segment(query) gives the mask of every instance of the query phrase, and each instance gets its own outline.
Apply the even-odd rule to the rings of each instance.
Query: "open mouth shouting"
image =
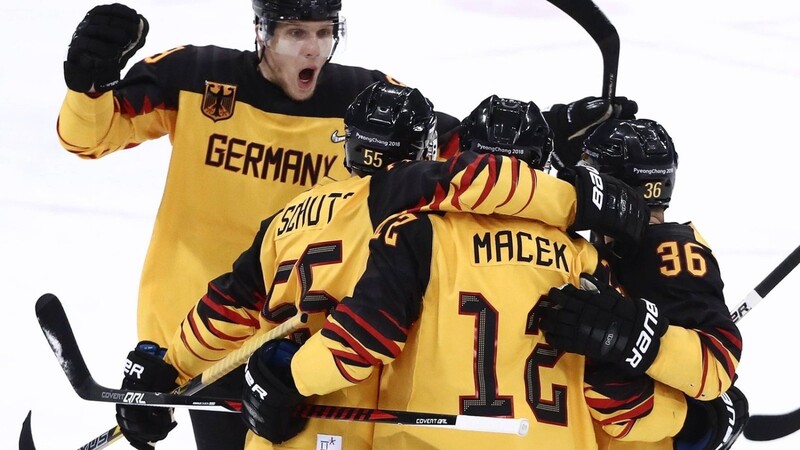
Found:
[[[317,70],[313,68],[305,68],[300,71],[298,77],[298,87],[301,89],[313,89],[317,72]]]

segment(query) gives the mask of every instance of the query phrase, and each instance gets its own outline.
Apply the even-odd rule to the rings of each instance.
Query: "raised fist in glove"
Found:
[[[242,397],[243,404],[242,418],[251,430],[275,444],[283,442],[295,436],[306,426],[308,419],[296,417],[292,415],[296,407],[304,401],[305,397],[297,391],[291,372],[291,359],[299,348],[299,345],[290,340],[283,339],[268,341],[250,357],[245,370],[245,384]]]
[[[638,106],[636,102],[625,97],[615,97],[610,105],[605,99],[598,97],[586,97],[580,100],[567,104],[555,104],[544,115],[554,134],[554,150],[552,154],[552,164],[558,170],[574,166],[581,158],[583,140],[601,123],[609,118],[628,119],[633,119],[638,111]]]
[[[97,6],[90,10],[78,26],[72,37],[64,64],[64,74],[66,83],[69,89],[79,92],[106,92],[120,81],[120,73],[132,55],[145,44],[145,39],[149,29],[148,21],[134,10],[124,5],[114,4]]]
[[[673,441],[675,450],[728,450],[741,434],[749,417],[749,407],[747,399],[737,387],[733,386],[721,396],[711,401],[700,401],[695,399],[687,398],[687,404],[688,410],[684,425]]]
[[[162,359],[167,350],[150,341],[141,341],[136,347],[134,351],[130,352],[125,364],[125,373],[122,385],[123,389],[157,392],[170,392],[178,386],[176,382],[178,375],[178,371]],[[164,439],[177,424],[174,419],[172,408],[140,406],[136,406],[125,404],[118,404],[116,417],[122,433],[134,448],[141,450],[152,450],[155,446],[155,442]]]
[[[635,244],[639,242],[647,227],[650,217],[650,212],[647,204],[641,193],[619,180],[607,174],[600,174],[595,167],[579,165],[574,167],[559,171],[558,175],[575,186],[577,197],[576,216],[571,229],[575,231],[586,230],[591,230],[601,234],[613,237],[627,244]]]
[[[552,288],[548,294],[548,300],[540,306],[541,315],[540,328],[544,331],[546,340],[549,344],[558,349],[583,355],[596,362],[614,363],[626,373],[632,375],[642,375],[654,360],[660,347],[660,338],[667,331],[668,323],[655,304],[644,299],[625,298],[610,286],[603,285],[594,278],[586,274],[581,274],[580,289],[568,284],[559,288]]]

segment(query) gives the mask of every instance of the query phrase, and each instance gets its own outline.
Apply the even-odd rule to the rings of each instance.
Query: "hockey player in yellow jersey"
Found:
[[[741,333],[731,319],[724,298],[719,264],[707,243],[691,223],[665,222],[665,211],[671,202],[678,164],[678,155],[671,137],[660,123],[646,119],[608,120],[594,130],[583,143],[583,164],[591,165],[601,173],[612,175],[640,190],[651,208],[651,224],[641,243],[634,248],[616,242],[596,232],[591,237],[615,274],[614,284],[629,296],[650,300],[670,322],[663,335],[653,336],[649,357],[628,361],[614,360],[612,350],[601,355],[595,350],[604,348],[592,336],[602,340],[604,323],[620,323],[620,317],[611,311],[587,313],[585,293],[564,291],[558,304],[559,312],[542,322],[548,341],[556,347],[590,356],[595,361],[615,365],[633,376],[648,376],[684,392],[689,398],[689,415],[682,430],[675,438],[653,443],[627,443],[611,440],[600,444],[605,449],[697,449],[720,450],[729,448],[741,432],[748,417],[746,397],[733,384],[742,349]],[[579,330],[596,330],[588,335]]]
[[[353,293],[338,304],[321,332],[312,336],[299,350],[287,340],[271,341],[250,358],[248,373],[254,373],[252,390],[243,394],[245,404],[254,403],[243,414],[260,424],[266,437],[277,442],[300,430],[303,424],[291,416],[292,407],[314,393],[324,395],[373,383],[375,375],[380,372],[379,408],[457,414],[528,418],[532,426],[526,438],[420,427],[376,424],[372,446],[377,449],[436,449],[535,448],[596,449],[595,420],[611,430],[623,428],[631,439],[654,439],[674,434],[682,423],[683,395],[652,381],[625,386],[630,398],[612,405],[596,392],[584,389],[584,357],[553,351],[538,332],[535,305],[550,289],[566,282],[578,284],[580,272],[602,271],[596,251],[587,241],[540,222],[470,214],[406,213],[389,220],[370,244],[370,260]],[[486,153],[515,154],[534,167],[541,167],[550,148],[548,126],[535,106],[492,96],[484,101],[461,125],[462,148]],[[537,144],[520,146],[520,133]],[[519,115],[522,110],[527,132],[521,133]],[[596,178],[601,193],[606,185]]]

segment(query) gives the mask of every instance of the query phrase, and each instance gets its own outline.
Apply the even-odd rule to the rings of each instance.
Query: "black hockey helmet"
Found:
[[[253,9],[257,18],[262,18],[278,20],[293,20],[314,21],[337,20],[342,7],[342,0],[252,0]]]
[[[258,27],[258,35],[262,43],[266,45],[274,34],[276,23],[284,21],[330,21],[333,26],[333,41],[330,46],[328,60],[332,56],[337,47],[342,47],[346,37],[346,22],[344,18],[339,16],[342,6],[341,0],[252,0],[252,5],[255,15],[255,22]]]
[[[673,190],[678,162],[678,156],[671,138],[662,125],[652,120],[644,119],[622,120],[611,119],[598,126],[583,143],[583,153],[588,162],[602,173],[611,175],[641,191],[649,206],[657,206],[668,207]]]
[[[553,147],[552,133],[538,106],[532,102],[524,102],[492,95],[484,100],[462,121],[459,129],[460,147],[461,151],[472,151],[478,153],[491,153],[515,157],[538,169],[542,169],[548,159]]]
[[[382,81],[377,81],[362,91],[349,106],[344,119],[346,137],[345,144],[345,166],[349,169],[365,174],[371,174],[386,167],[392,163],[403,160],[434,160],[437,156],[437,120],[432,104],[419,90]]]

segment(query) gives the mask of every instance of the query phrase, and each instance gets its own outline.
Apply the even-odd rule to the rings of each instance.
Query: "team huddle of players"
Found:
[[[665,221],[679,163],[675,146],[664,128],[655,121],[635,117],[637,105],[623,96],[608,100],[592,97],[542,110],[534,103],[488,95],[462,120],[435,110],[429,98],[379,71],[328,62],[347,34],[339,0],[254,0],[256,51],[184,46],[141,60],[119,79],[128,59],[144,45],[149,25],[143,16],[122,4],[95,6],[78,26],[63,65],[68,91],[59,115],[58,134],[64,148],[84,158],[95,158],[169,134],[173,149],[167,181],[141,280],[138,317],[139,343],[129,356],[122,388],[169,392],[251,340],[304,311],[310,318],[301,328],[261,346],[245,365],[208,388],[203,394],[243,398],[242,415],[191,411],[197,449],[446,449],[451,448],[676,449],[718,449],[732,446],[747,419],[747,400],[733,384],[742,348],[741,335],[727,313],[718,263],[693,224]],[[529,419],[528,435],[518,436],[366,422],[305,418],[297,410],[302,403]],[[137,449],[151,449],[176,426],[171,409],[118,404],[117,419],[124,437]]]

